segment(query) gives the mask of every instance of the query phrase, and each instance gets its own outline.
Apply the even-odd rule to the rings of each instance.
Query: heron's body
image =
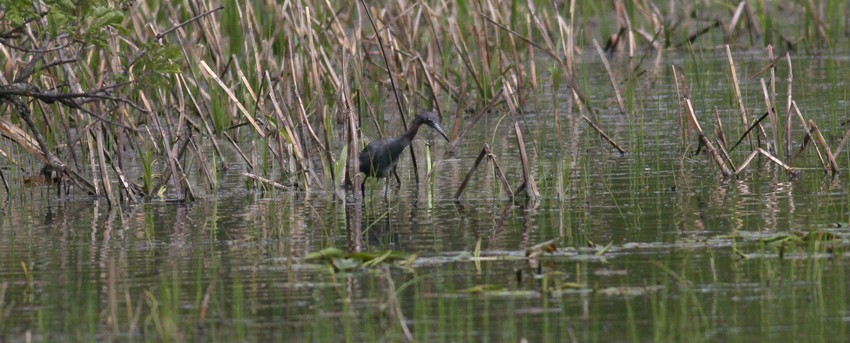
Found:
[[[368,177],[385,178],[389,176],[390,171],[395,171],[402,153],[409,146],[416,135],[421,125],[425,124],[429,126],[439,133],[448,141],[450,140],[439,126],[439,116],[435,113],[426,111],[417,116],[407,131],[402,136],[384,138],[373,141],[368,144],[360,154],[359,159],[359,171],[365,174],[364,180],[361,186],[361,192],[365,191],[365,182]],[[397,173],[395,178],[399,179]]]

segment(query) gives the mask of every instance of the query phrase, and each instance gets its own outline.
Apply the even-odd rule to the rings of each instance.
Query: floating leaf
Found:
[[[460,293],[473,294],[478,294],[492,292],[497,292],[504,291],[505,288],[497,285],[489,284],[485,284],[483,285],[479,285],[457,291]]]
[[[338,248],[330,247],[331,248],[326,248],[320,251],[311,253],[304,257],[305,260],[330,259],[328,260],[341,258],[344,256],[344,252]]]
[[[540,255],[544,253],[551,253],[556,251],[557,249],[556,243],[560,241],[560,237],[553,239],[535,245],[527,249],[526,250],[525,255],[528,257],[534,257]]]
[[[410,266],[415,262],[418,257],[418,254],[411,254],[403,261],[398,263],[399,266]]]
[[[351,258],[336,258],[338,259],[333,259],[332,263],[333,267],[337,270],[344,271],[352,270],[358,268],[363,265],[359,260]]]
[[[374,266],[388,259],[393,252],[391,251],[387,251],[387,252],[380,256],[369,260],[362,264],[366,267],[369,267]]]
[[[802,241],[810,243],[814,242],[818,242],[831,241],[835,240],[838,236],[833,233],[829,232],[817,231],[813,231],[815,232],[799,233],[801,232],[795,233],[798,237],[800,237]]]
[[[364,262],[370,262],[374,260],[379,259],[379,263],[385,260],[399,260],[407,258],[408,255],[405,253],[391,250],[389,251],[365,252],[355,252],[344,255],[346,256],[344,257],[357,259]]]
[[[579,289],[586,288],[586,285],[580,283],[574,282],[567,282],[560,285],[560,289]]]

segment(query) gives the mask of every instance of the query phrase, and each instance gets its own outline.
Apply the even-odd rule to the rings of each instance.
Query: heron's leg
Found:
[[[397,166],[395,167],[393,167],[393,173],[400,187],[401,184],[400,179],[400,178],[397,172]],[[389,181],[389,179],[387,180]],[[389,184],[389,182],[387,183]]]
[[[390,184],[391,182],[389,178],[386,178],[386,184],[384,190],[384,199],[388,204],[388,190],[391,186]]]
[[[365,185],[367,178],[368,180],[368,176],[367,174],[361,182],[361,199],[365,200]]]

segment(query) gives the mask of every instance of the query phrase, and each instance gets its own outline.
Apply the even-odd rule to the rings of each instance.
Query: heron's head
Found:
[[[440,119],[438,114],[433,112],[428,111],[424,111],[418,116],[422,122],[430,127],[442,135],[446,140],[450,142],[450,139],[440,126],[439,123]]]

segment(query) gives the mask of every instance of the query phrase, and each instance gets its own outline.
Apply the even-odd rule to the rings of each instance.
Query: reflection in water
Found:
[[[693,149],[679,135],[676,107],[665,102],[676,90],[659,88],[658,103],[629,117],[600,112],[599,119],[614,137],[632,147],[628,155],[611,154],[564,103],[557,114],[528,111],[528,135],[536,140],[536,179],[540,181],[542,200],[507,202],[492,169],[484,163],[472,178],[458,205],[451,199],[484,143],[489,144],[514,188],[522,177],[511,130],[499,121],[500,113],[482,119],[483,132],[470,131],[449,160],[440,144],[432,146],[435,163],[430,178],[416,186],[408,159],[401,161],[402,185],[391,188],[385,201],[382,188],[362,203],[351,203],[331,193],[256,193],[245,189],[239,173],[223,174],[216,193],[191,204],[152,203],[111,209],[102,202],[66,195],[58,197],[52,187],[32,187],[4,202],[0,219],[0,341],[24,341],[28,334],[44,341],[144,340],[279,341],[403,341],[402,320],[417,341],[598,341],[622,340],[627,333],[637,341],[827,340],[845,334],[847,265],[842,262],[850,231],[845,224],[850,208],[844,173],[832,181],[806,169],[803,178],[789,182],[775,165],[755,161],[741,177],[724,183],[703,156],[685,155]],[[323,264],[304,261],[304,256],[331,246],[349,252],[396,251],[419,255],[409,266],[393,260],[377,267],[337,272]],[[525,248],[559,237],[558,251],[530,261],[524,259]],[[787,233],[825,231],[838,238],[811,242]],[[802,155],[799,167],[818,167],[817,156]],[[724,99],[706,99],[703,108],[725,105]],[[481,256],[471,256],[480,240]],[[607,94],[607,90],[589,90],[589,94]],[[422,138],[411,146],[422,151]]]

